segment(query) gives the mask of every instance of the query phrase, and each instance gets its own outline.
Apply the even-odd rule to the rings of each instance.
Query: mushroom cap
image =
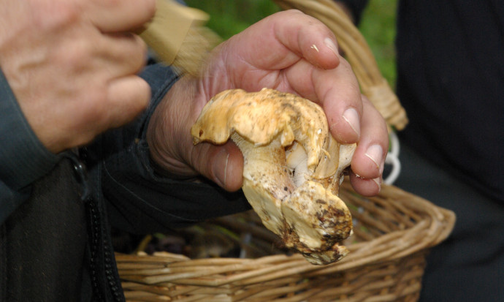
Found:
[[[248,93],[240,89],[223,91],[210,100],[191,129],[195,145],[203,140],[221,145],[232,138],[244,155],[243,191],[247,199],[266,227],[280,236],[287,247],[294,248],[303,254],[308,261],[315,264],[325,264],[337,261],[347,254],[349,250],[338,244],[352,234],[352,220],[350,212],[343,201],[337,196],[343,170],[349,166],[356,144],[345,145],[338,143],[329,132],[326,116],[320,106],[310,101],[295,95],[265,88],[258,92]]]
[[[279,135],[283,147],[292,145],[295,140],[301,143],[307,154],[308,158],[307,165],[309,170],[314,171],[325,154],[323,150],[327,149],[329,142],[327,119],[322,109],[314,103],[295,95],[271,89],[264,88],[259,92],[248,93],[240,89],[226,90],[214,96],[203,109],[198,120],[191,129],[194,143],[202,141],[207,141],[217,144],[224,144],[234,132],[256,145],[267,145]]]

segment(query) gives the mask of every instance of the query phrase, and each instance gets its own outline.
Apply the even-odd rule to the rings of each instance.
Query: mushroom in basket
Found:
[[[350,165],[351,159],[356,148],[355,144],[340,144],[330,135],[326,117],[323,111],[317,104],[295,95],[264,88],[260,92],[248,93],[239,89],[223,91],[212,98],[206,105],[191,131],[195,144],[206,141],[216,144],[223,144],[230,138],[240,149],[244,156],[243,191],[247,199],[259,216],[266,228],[279,235],[287,247],[296,249],[312,264],[328,264],[339,260],[348,253],[347,247],[339,244],[352,234],[352,217],[345,203],[338,197],[339,185],[343,178],[343,170]]]

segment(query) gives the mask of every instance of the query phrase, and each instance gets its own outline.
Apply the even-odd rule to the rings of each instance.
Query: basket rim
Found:
[[[447,238],[453,229],[455,222],[455,214],[451,211],[440,207],[422,198],[400,189],[392,185],[384,185],[379,195],[367,198],[368,200],[379,199],[383,202],[392,202],[397,205],[414,211],[423,218],[411,227],[381,235],[371,240],[348,245],[350,252],[346,257],[335,263],[321,266],[311,264],[305,260],[301,254],[288,255],[284,254],[266,256],[255,259],[229,258],[194,259],[181,255],[164,252],[159,252],[152,255],[142,254],[131,255],[116,253],[116,259],[119,270],[128,271],[128,266],[139,262],[143,267],[149,264],[162,265],[165,269],[157,269],[156,273],[152,275],[154,269],[148,268],[134,270],[135,274],[127,273],[121,276],[122,280],[152,284],[167,282],[183,285],[192,285],[216,287],[232,283],[241,285],[257,283],[281,278],[287,275],[304,274],[327,274],[380,263],[396,260],[435,246]],[[356,194],[346,180],[342,186],[342,193]],[[231,270],[237,273],[219,278],[215,278],[215,274]]]

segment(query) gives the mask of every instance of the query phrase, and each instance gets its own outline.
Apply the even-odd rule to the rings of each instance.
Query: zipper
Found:
[[[93,300],[104,301],[102,296],[102,292],[99,286],[99,281],[97,265],[98,260],[99,240],[99,220],[97,208],[95,202],[92,200],[87,200],[86,205],[89,225],[90,247],[90,270],[91,280],[93,292]]]
[[[108,230],[107,226],[103,223],[99,207],[89,188],[88,175],[85,164],[80,159],[76,152],[68,152],[68,156],[73,162],[74,170],[77,176],[78,182],[82,185],[81,199],[85,205],[88,224],[89,248],[89,263],[91,280],[93,292],[93,300],[102,302],[108,300],[107,297],[112,297],[113,301],[121,302],[125,300],[122,292],[122,288],[119,283],[119,279],[116,274],[113,249],[104,231]]]
[[[107,301],[103,296],[108,289],[113,300],[119,302],[124,300],[121,287],[118,283],[115,273],[115,264],[113,260],[113,251],[109,242],[102,232],[102,223],[98,206],[95,201],[92,199],[86,203],[90,225],[89,231],[90,237],[90,262],[91,278],[94,296],[96,301]],[[99,275],[100,271],[103,271],[104,281]],[[103,257],[103,262],[100,261],[100,252]],[[99,286],[104,283],[102,282],[105,281],[107,286]],[[102,266],[100,270],[100,265]]]

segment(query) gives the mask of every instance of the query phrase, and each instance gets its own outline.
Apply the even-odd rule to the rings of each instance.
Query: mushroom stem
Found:
[[[339,259],[348,253],[347,249],[337,244],[350,235],[352,228],[351,216],[344,202],[337,196],[327,189],[327,184],[323,184],[316,180],[310,180],[308,175],[300,177],[306,178],[303,182],[296,184],[293,177],[294,170],[287,165],[285,151],[281,144],[280,139],[276,138],[266,145],[256,145],[245,139],[236,133],[232,133],[231,138],[240,149],[244,157],[243,185],[242,189],[247,199],[268,229],[280,236],[288,248],[295,248],[304,254],[308,261],[316,264],[333,262],[335,259]],[[305,161],[300,161],[296,166],[304,174],[307,170]]]
[[[295,189],[296,187],[290,176],[290,169],[286,166],[285,159],[285,151],[278,139],[271,141],[270,144],[258,146],[241,137],[240,135],[234,133],[230,136],[233,141],[239,148],[243,155],[244,159],[243,184],[242,189],[247,199],[258,214],[267,228],[277,234],[281,233],[280,227],[284,225],[281,210],[281,202],[287,198]],[[270,196],[269,200],[265,199],[264,196]],[[268,201],[273,200],[273,202]]]

